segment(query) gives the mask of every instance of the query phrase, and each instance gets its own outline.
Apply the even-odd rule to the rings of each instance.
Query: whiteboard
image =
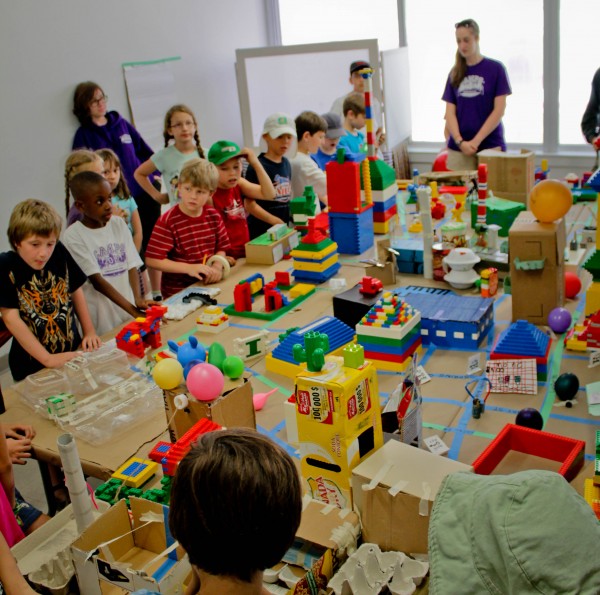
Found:
[[[274,112],[283,112],[294,118],[303,110],[311,110],[320,114],[329,111],[334,101],[352,90],[349,80],[349,65],[356,60],[367,60],[374,69],[373,93],[381,101],[382,97],[377,39],[327,43],[243,49],[236,50],[236,70],[244,143],[251,147],[259,147],[264,120]]]
[[[404,141],[408,140],[412,134],[410,94],[409,87],[409,70],[408,47],[402,47],[381,52],[385,115],[386,134],[387,138],[386,145],[392,149]]]

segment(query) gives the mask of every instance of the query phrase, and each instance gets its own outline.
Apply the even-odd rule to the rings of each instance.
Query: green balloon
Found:
[[[223,371],[224,375],[234,380],[241,377],[244,371],[244,363],[242,359],[237,356],[233,355],[225,358],[223,362]]]
[[[210,345],[208,352],[208,363],[209,363],[215,366],[223,373],[223,363],[227,356],[225,349],[219,342],[215,342]]]

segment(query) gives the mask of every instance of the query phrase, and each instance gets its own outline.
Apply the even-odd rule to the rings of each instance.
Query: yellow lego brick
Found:
[[[338,256],[337,252],[322,263],[312,262],[306,262],[302,261],[294,260],[294,269],[300,271],[322,272],[335,264],[338,260]]]
[[[128,460],[118,469],[113,473],[111,477],[121,480],[129,487],[138,488],[146,483],[158,471],[158,464],[152,461],[134,457]]]
[[[289,291],[289,295],[290,299],[294,299],[301,296],[309,293],[315,289],[315,285],[306,283],[298,283],[292,287]]]
[[[593,282],[588,289],[586,293],[585,306],[585,316],[592,314],[600,310],[600,282]]]
[[[600,521],[600,486],[594,484],[593,478],[586,478],[584,484],[584,498],[591,507],[595,514]]]

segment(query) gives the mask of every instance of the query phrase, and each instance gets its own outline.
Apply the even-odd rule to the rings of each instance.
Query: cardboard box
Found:
[[[565,298],[564,271],[564,257],[566,238],[565,223],[564,219],[551,223],[539,223],[531,212],[525,211],[519,214],[509,231],[509,250],[512,302],[512,320],[526,320],[535,325],[546,325],[548,316],[551,310],[564,305]],[[532,263],[543,260],[543,268],[526,268],[536,266]]]
[[[286,235],[279,239],[274,241],[269,240],[267,233],[247,243],[245,247],[246,255],[246,262],[251,263],[271,265],[276,263],[283,259],[284,255],[290,253],[299,244],[299,233],[295,230],[291,230]]]
[[[396,441],[392,439],[352,471],[352,485],[354,505],[361,518],[363,530],[363,541],[375,543],[383,550],[395,550],[407,553],[426,553],[428,549],[428,534],[429,518],[435,497],[444,478],[450,473],[461,471],[473,471],[472,467]]]
[[[175,542],[164,524],[168,514],[168,507],[152,502],[132,497],[130,501],[131,518],[124,499],[118,502],[88,528],[70,547],[81,592],[87,595],[105,595],[143,589],[167,595],[178,595],[183,593],[183,583],[191,568],[187,557],[180,546],[167,554],[165,550]],[[154,521],[147,523],[146,518],[150,518]]]
[[[486,163],[488,167],[488,189],[492,191],[495,196],[516,201],[527,205],[529,195],[534,185],[535,178],[534,153],[523,149],[519,153],[511,152],[505,152],[489,149],[478,153],[478,164]]]
[[[249,376],[245,376],[236,380],[226,379],[222,395],[216,400],[209,402],[199,401],[187,393],[183,385],[171,391],[163,391],[167,421],[169,421],[169,430],[171,441],[174,442],[180,438],[196,423],[203,418],[207,418],[220,425],[227,428],[240,427],[256,428],[255,412],[252,398],[253,394]],[[180,394],[185,394],[189,402],[188,407],[175,413],[174,398]]]
[[[315,499],[342,508],[352,507],[351,485],[351,470],[371,453],[382,445],[383,439],[376,370],[372,363],[368,361],[358,368],[343,367],[343,358],[329,355],[321,373],[302,372],[296,376],[296,404],[298,437],[301,460],[301,473],[306,491]]]

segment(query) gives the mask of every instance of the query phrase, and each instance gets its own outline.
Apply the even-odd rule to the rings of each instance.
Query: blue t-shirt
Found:
[[[484,57],[477,65],[467,67],[466,76],[457,88],[453,87],[449,75],[442,98],[444,102],[456,104],[456,114],[461,136],[466,140],[470,140],[474,137],[493,110],[495,97],[508,95],[512,93],[505,67],[501,62]],[[503,126],[501,122],[481,143],[478,150],[500,147],[505,152],[506,146]],[[448,141],[448,148],[455,150],[460,150],[451,136]]]
[[[326,165],[330,162],[336,160],[336,151],[332,154],[325,154],[320,147],[317,152],[310,155],[311,157],[317,164],[321,170],[326,171]]]
[[[365,156],[363,149],[365,142],[365,137],[363,133],[357,130],[355,135],[346,130],[345,131],[345,135],[341,137],[338,144],[338,148],[342,147],[346,149],[346,154],[352,154],[355,161],[362,161]]]

